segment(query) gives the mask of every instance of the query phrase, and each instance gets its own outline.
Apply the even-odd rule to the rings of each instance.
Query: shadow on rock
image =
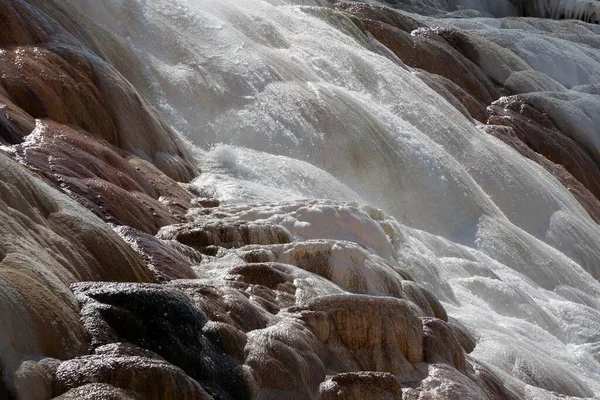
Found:
[[[92,348],[96,350],[101,346],[113,343],[128,342],[155,353],[169,362],[180,368],[191,377],[198,381],[205,390],[216,399],[249,399],[251,394],[240,365],[231,358],[223,354],[222,349],[203,334],[203,328],[207,321],[206,317],[201,311],[194,307],[187,296],[177,289],[151,284],[81,283],[71,286],[82,306],[81,314],[84,327],[90,336]]]

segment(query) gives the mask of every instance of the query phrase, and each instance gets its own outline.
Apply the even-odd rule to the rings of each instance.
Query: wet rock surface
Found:
[[[81,309],[81,322],[89,340],[89,354],[54,362],[53,368],[29,367],[29,376],[47,383],[46,392],[63,399],[104,397],[117,399],[158,398],[206,399],[277,398],[402,398],[404,393],[418,393],[431,387],[429,372],[433,365],[447,364],[442,369],[456,381],[455,373],[474,391],[486,385],[469,373],[472,368],[464,353],[473,349],[472,338],[460,326],[445,322],[447,315],[435,298],[379,256],[349,242],[311,237],[299,242],[283,243],[276,237],[266,237],[263,243],[238,247],[220,246],[215,256],[202,255],[187,247],[124,228],[118,228],[119,233],[128,239],[148,264],[171,266],[161,269],[165,284],[90,282],[71,285]],[[310,222],[311,214],[298,213],[307,205],[302,202],[284,204],[263,204],[213,210],[223,224],[234,216],[270,216],[274,222],[287,213],[298,221]],[[362,220],[363,227],[384,222],[366,218],[359,207],[326,202],[310,202],[311,209],[336,207],[337,211],[325,225],[331,229],[343,211]],[[190,266],[197,278],[173,279],[168,274],[170,268],[183,261]],[[210,225],[211,213],[199,211],[195,226]],[[380,277],[380,287],[361,284],[365,276]],[[386,255],[386,246],[370,235],[371,245]],[[356,265],[335,262],[340,259],[354,260]],[[287,240],[297,240],[288,233]],[[498,394],[506,389],[499,385]]]
[[[154,234],[161,226],[185,221],[184,213],[192,196],[174,182],[191,180],[197,172],[190,154],[172,130],[158,117],[153,109],[116,70],[86,47],[87,36],[80,31],[80,38],[72,36],[58,22],[24,1],[2,1],[0,5],[0,13],[6,21],[1,34],[0,68],[2,75],[0,82],[0,142],[8,146],[5,150],[22,163],[43,177],[49,183],[70,196],[108,222],[130,226]],[[66,14],[61,14],[65,24],[70,21]],[[71,28],[79,25],[73,21]]]
[[[559,130],[552,119],[552,114],[538,110],[525,98],[521,96],[511,96],[496,101],[489,108],[491,115],[488,121],[489,125],[484,129],[509,145],[526,157],[535,161],[555,176],[563,185],[569,189],[596,222],[600,224],[600,160],[594,152],[590,152],[589,148],[576,140],[576,134]]]
[[[358,373],[342,373],[331,377],[326,381],[322,383],[320,389],[321,399],[326,400],[342,399],[349,400],[369,398],[375,400],[397,400],[402,399],[402,390],[400,385],[394,375],[388,373],[366,372]]]
[[[0,1],[0,141],[2,145],[0,203],[2,243],[0,253],[0,317],[5,322],[0,329],[0,357],[3,368],[3,393],[18,398],[50,398],[38,367],[20,368],[23,360],[52,357],[64,360],[86,354],[89,345],[85,330],[79,318],[79,306],[68,285],[79,281],[151,282],[155,280],[143,259],[96,214],[106,221],[133,226],[153,234],[162,225],[182,221],[190,195],[175,182],[189,180],[196,172],[190,156],[171,130],[163,123],[129,83],[117,71],[87,48],[85,44],[65,31],[57,21],[24,1]],[[26,169],[9,159],[8,155],[24,165]],[[29,385],[21,377],[34,380]]]
[[[6,377],[10,377],[18,368],[22,357],[41,357],[68,358],[86,353],[87,340],[79,318],[79,307],[69,287],[71,283],[83,280],[133,281],[146,282],[154,281],[140,257],[104,223],[84,208],[46,184],[2,153],[0,157],[0,173],[2,183],[0,187],[0,230],[3,240],[0,246],[0,314],[4,322],[0,328],[0,346]]]
[[[157,281],[161,282],[165,282],[176,279],[194,279],[196,275],[192,268],[193,265],[201,264],[202,254],[194,249],[174,241],[165,241],[130,227],[119,226],[115,230],[143,259]]]
[[[116,400],[141,400],[146,398],[139,394],[128,390],[121,389],[111,385],[102,383],[91,383],[80,386],[74,389],[72,389],[55,399],[66,400],[86,399],[91,400],[97,399]]]
[[[101,387],[111,395],[125,395],[129,392],[142,398],[163,399],[211,399],[209,395],[203,391],[199,384],[174,365],[164,360],[135,356],[118,356],[91,355],[62,362],[56,371],[57,393],[63,393],[62,398],[72,398],[76,395],[92,396],[99,395],[93,392],[101,388],[86,387],[87,385],[100,383],[112,386],[123,390],[110,390],[105,386]]]
[[[82,284],[75,285],[73,289],[82,306],[82,321],[91,337],[91,348],[121,342],[128,342],[158,354],[170,363],[181,368],[187,374],[198,381],[210,393],[217,398],[245,398],[249,397],[241,371],[233,360],[222,354],[219,348],[202,334],[202,329],[206,322],[206,318],[203,313],[193,306],[189,298],[183,293],[173,288],[159,285],[123,284]],[[136,359],[123,361],[135,363]],[[180,386],[174,382],[173,387]],[[129,370],[128,366],[122,369]],[[161,385],[157,385],[158,391]]]
[[[191,195],[151,164],[137,157],[130,155],[102,140],[98,139],[83,131],[77,131],[52,121],[38,121],[33,132],[20,144],[10,148],[10,154],[31,169],[39,173],[49,181],[107,222],[128,226],[150,233],[156,233],[161,226],[185,221],[185,211],[191,199]]]
[[[598,168],[600,164],[591,114],[596,105],[586,97],[588,93],[595,93],[593,88],[583,88],[566,93],[565,86],[545,74],[531,68],[527,54],[519,53],[523,58],[507,51],[488,35],[460,29],[427,25],[427,20],[416,19],[396,10],[378,5],[334,2],[330,6],[347,14],[362,31],[371,35],[391,51],[408,66],[414,68],[426,84],[440,94],[462,113],[490,127],[483,130],[499,138],[526,157],[531,159],[553,174],[566,187],[570,190],[595,221],[599,222]],[[389,2],[393,7],[410,11],[412,6],[406,2]],[[542,15],[545,11],[526,11],[524,7],[520,15]],[[511,132],[495,129],[496,124],[513,128]],[[552,92],[551,99],[540,91]],[[420,13],[428,7],[420,4]],[[583,123],[573,124],[574,119]]]

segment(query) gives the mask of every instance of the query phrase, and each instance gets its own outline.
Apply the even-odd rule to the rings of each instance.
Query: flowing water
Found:
[[[203,172],[193,183],[197,190],[209,193],[227,203],[270,202],[308,198],[354,201],[378,207],[396,219],[389,223],[396,236],[393,257],[442,301],[450,316],[464,323],[478,338],[474,357],[493,366],[510,385],[521,386],[530,398],[551,398],[553,392],[583,391],[600,397],[600,283],[593,277],[600,278],[600,228],[569,191],[548,172],[487,133],[425,84],[414,71],[386,50],[372,37],[363,35],[347,16],[309,0],[70,0],[82,13],[117,36],[143,67],[141,80],[162,114],[193,145]],[[598,84],[600,80],[600,27],[582,22],[500,16],[527,15],[597,21],[600,17],[597,1],[478,2],[429,0],[388,2],[411,11],[413,17],[429,26],[462,28],[487,45],[480,64],[493,81],[510,86],[518,93],[534,92],[540,102],[579,117],[565,122],[592,151],[600,152]],[[475,6],[479,10],[465,19],[464,9]]]

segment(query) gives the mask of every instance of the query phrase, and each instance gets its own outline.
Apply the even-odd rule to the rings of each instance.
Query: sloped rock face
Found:
[[[309,314],[304,317],[316,323],[311,329],[320,333],[320,337],[337,357],[360,371],[375,371],[388,372],[412,381],[413,375],[418,376],[413,365],[423,361],[423,334],[421,322],[409,303],[405,301],[384,297],[335,295],[318,298],[309,304]],[[311,315],[311,311],[319,315]]]
[[[201,333],[207,319],[182,292],[169,287],[158,285],[126,284],[77,284],[73,288],[82,306],[81,310],[83,323],[91,338],[91,347],[95,348],[121,342],[128,342],[157,354],[170,363],[182,369],[190,378],[183,373],[178,374],[190,382],[186,390],[187,398],[199,398],[200,389],[193,379],[197,380],[212,395],[218,398],[230,398],[241,399],[249,397],[242,371],[231,358],[223,355],[219,348]],[[112,357],[111,362],[117,363],[114,369],[120,369],[135,376],[135,372],[128,365],[135,365],[141,360]],[[103,363],[102,356],[97,358],[84,358],[82,362],[98,363],[99,367],[89,369],[95,371],[100,367],[110,371],[112,367]],[[131,378],[124,378],[127,382],[118,385],[138,392],[149,389],[142,384],[139,388],[136,383],[127,381]],[[158,368],[157,376],[171,380],[171,372],[165,370],[165,366],[161,364]],[[64,372],[65,381],[81,383],[81,378],[69,376],[70,372]],[[178,381],[164,382],[164,387],[180,388]],[[157,383],[150,396],[159,397],[161,384]],[[75,374],[82,369],[76,365],[64,367]],[[89,382],[98,382],[94,378],[86,375]],[[61,376],[62,363],[56,375]],[[143,365],[139,371],[152,367]],[[172,398],[178,398],[177,393],[173,393]],[[105,379],[104,383],[116,384]],[[174,367],[167,364],[168,369]],[[154,380],[150,377],[148,383]]]
[[[474,340],[464,329],[447,321],[448,317],[439,302],[391,260],[381,257],[391,253],[393,229],[385,224],[385,215],[355,205],[322,201],[300,201],[289,203],[226,206],[194,209],[190,214],[195,229],[213,226],[217,220],[224,226],[233,221],[258,221],[262,224],[282,223],[291,243],[280,243],[275,236],[260,243],[231,248],[226,241],[213,245],[219,248],[213,255],[205,255],[199,264],[193,267],[199,279],[170,281],[168,285],[186,294],[209,321],[204,325],[203,333],[240,366],[254,399],[283,398],[358,398],[368,395],[400,399],[405,390],[413,395],[430,390],[445,379],[453,379],[462,392],[493,399],[497,395],[510,399],[513,394],[501,385],[487,395],[488,380],[478,378],[465,354],[474,348]],[[355,220],[355,243],[340,240],[350,233],[337,227],[352,226],[351,219]]]
[[[157,281],[161,282],[165,282],[176,279],[195,279],[196,275],[191,266],[201,263],[202,258],[202,254],[194,249],[174,241],[165,241],[130,227],[121,226],[114,229],[134,250],[143,259]]]
[[[71,196],[108,222],[130,226],[149,233],[156,233],[161,226],[184,221],[184,214],[191,197],[174,182],[191,180],[197,172],[191,157],[181,142],[128,82],[111,66],[90,51],[83,42],[70,34],[55,20],[23,1],[2,1],[0,7],[4,23],[0,39],[0,66],[1,142],[7,146],[7,152],[41,175],[50,183]],[[67,14],[61,14],[63,23],[78,27],[76,21],[70,21]]]
[[[342,373],[331,377],[321,385],[321,399],[326,400],[355,400],[368,398],[375,400],[398,400],[402,398],[402,390],[397,380],[393,375],[388,373],[366,372],[358,373]]]
[[[524,96],[513,96],[503,98],[493,103],[489,108],[491,115],[488,121],[490,125],[486,130],[514,148],[523,155],[537,162],[554,175],[580,202],[596,222],[600,224],[600,158],[594,148],[582,142],[582,138],[575,129],[571,131],[559,129],[553,121],[561,118],[559,109],[544,108],[541,112],[535,106],[536,97],[529,98]]]
[[[2,397],[50,396],[42,390],[36,393],[36,385],[20,384],[16,374],[23,360],[47,357],[66,359],[83,355],[88,351],[89,341],[79,317],[79,306],[68,285],[81,281],[108,281],[153,282],[155,278],[140,255],[97,216],[108,222],[132,226],[149,233],[155,233],[163,225],[185,221],[184,213],[191,196],[175,182],[187,181],[197,173],[190,156],[174,134],[157,116],[131,85],[112,67],[92,52],[77,38],[66,32],[58,22],[24,1],[0,1],[0,141],[3,151],[0,155],[1,172],[0,203],[2,243],[0,247],[0,315],[4,322],[0,330],[0,362],[3,372]],[[183,272],[171,273],[165,266],[166,276],[190,277]],[[8,158],[7,154],[37,174],[32,174]]]
[[[107,384],[91,383],[93,384],[87,384],[71,390],[60,396],[56,397],[56,399],[66,400],[85,399],[91,400],[100,398],[110,400],[140,400],[144,398],[130,391],[123,390]]]
[[[116,224],[130,226],[145,232],[154,233],[162,226],[185,221],[184,212],[192,196],[166,176],[153,165],[139,158],[132,156],[102,140],[97,139],[84,131],[77,131],[52,121],[37,121],[36,128],[21,143],[10,148],[10,152],[21,162],[41,175],[106,221]]]
[[[65,388],[70,390],[58,398],[73,398],[77,395],[92,398],[100,395],[125,396],[137,398],[186,399],[207,399],[211,398],[195,381],[191,379],[181,370],[166,361],[146,357],[130,356],[100,356],[90,355],[61,363],[57,371],[58,391],[62,392]],[[99,382],[105,385],[98,385]]]
[[[130,281],[151,282],[153,278],[138,255],[105,224],[84,208],[35,177],[5,155],[0,153],[0,175],[2,183],[0,190],[1,235],[3,239],[0,245],[0,312],[3,322],[0,337],[0,352],[6,375],[14,373],[23,357],[40,357],[68,358],[85,353],[88,344],[80,321],[77,302],[69,289],[71,283],[84,280]]]
[[[157,237],[167,240],[175,240],[183,244],[199,250],[203,250],[211,247],[236,248],[254,244],[271,244],[286,243],[290,241],[289,233],[280,226],[267,224],[251,223],[244,221],[227,221],[216,220],[201,224],[192,223],[176,226],[169,226],[159,232]]]
[[[48,118],[64,125],[75,125],[108,142],[152,162],[173,179],[190,179],[194,172],[190,157],[171,131],[151,110],[148,104],[139,96],[135,90],[115,69],[92,53],[76,38],[65,31],[57,22],[24,1],[2,1],[3,28],[0,44],[4,48],[1,55],[3,73],[2,80],[3,103],[11,103],[34,118]]]
[[[416,69],[423,70],[424,80],[428,85],[448,99],[455,107],[482,122],[486,122],[487,114],[485,107],[500,96],[497,87],[482,69],[467,55],[463,54],[462,49],[470,47],[468,37],[457,31],[452,32],[428,28],[422,23],[389,8],[370,4],[358,4],[339,2],[333,6],[348,14],[363,31],[371,35],[395,54],[407,65]]]

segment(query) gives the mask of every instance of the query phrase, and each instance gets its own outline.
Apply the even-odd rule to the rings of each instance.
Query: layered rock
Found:
[[[1,175],[0,203],[2,243],[0,247],[1,312],[3,321],[1,353],[6,375],[10,376],[17,368],[22,357],[41,357],[68,358],[86,353],[87,341],[79,317],[79,307],[69,287],[72,282],[93,280],[148,282],[154,280],[138,255],[107,225],[84,208],[35,177],[4,154],[0,152]]]
[[[334,6],[349,14],[358,26],[388,48],[408,66],[423,71],[424,81],[435,90],[446,98],[462,112],[466,110],[469,115],[484,123],[487,117],[485,107],[500,96],[496,86],[474,61],[459,51],[469,45],[468,37],[455,30],[448,36],[446,32],[427,28],[424,24],[390,8],[369,4],[358,4],[339,2]]]
[[[65,359],[84,355],[88,350],[88,338],[79,317],[79,306],[69,288],[70,284],[81,281],[108,281],[153,282],[155,278],[140,255],[94,213],[109,222],[131,226],[154,234],[161,226],[185,220],[184,213],[191,196],[175,182],[189,180],[197,173],[192,158],[181,142],[130,84],[111,66],[91,51],[82,30],[74,29],[79,38],[68,33],[57,20],[24,1],[0,1],[0,141],[3,151],[0,155],[2,186],[0,190],[1,228],[3,242],[0,247],[2,318],[6,323],[1,327],[0,362],[3,373],[2,396],[7,397],[46,398],[38,369],[20,369],[21,361],[46,357]],[[66,14],[62,14],[62,23],[78,25]],[[163,271],[167,276],[186,277],[185,272],[169,274],[166,266]],[[9,159],[6,153],[25,165],[33,174]]]
[[[596,222],[600,224],[600,163],[597,157],[584,146],[569,135],[558,129],[546,113],[542,113],[520,96],[499,99],[489,107],[491,115],[488,121],[489,125],[485,127],[485,131],[497,137],[518,151],[524,156],[533,160],[552,173],[578,200]]]
[[[7,151],[28,167],[39,173],[50,183],[71,196],[108,222],[131,226],[152,234],[162,226],[185,220],[183,215],[191,197],[174,182],[187,181],[197,173],[191,156],[179,139],[156,114],[152,108],[116,70],[86,47],[89,38],[82,29],[74,30],[83,41],[67,32],[57,21],[23,1],[11,2],[0,2],[0,13],[5,20],[1,37],[0,69],[1,141],[7,146]],[[62,24],[70,23],[68,14],[60,14]],[[74,20],[70,28],[79,25]]]
[[[201,255],[205,243],[189,243],[192,247],[143,234],[126,227],[117,230],[167,284],[117,283],[80,283],[71,285],[81,308],[81,323],[92,354],[78,353],[21,365],[16,382],[17,388],[35,382],[40,389],[33,398],[105,398],[126,399],[149,398],[257,398],[360,398],[368,395],[377,398],[402,398],[405,392],[416,396],[450,380],[464,393],[485,393],[510,398],[511,392],[499,384],[493,394],[486,392],[490,382],[476,375],[474,366],[465,354],[473,349],[473,339],[458,325],[448,322],[444,309],[430,293],[411,280],[401,267],[383,258],[391,253],[394,229],[386,224],[387,217],[376,210],[343,203],[315,201],[196,209],[187,229],[211,228],[218,221],[224,232],[235,230],[239,223],[253,223],[270,232],[276,226],[288,233],[283,244],[278,236],[260,235],[261,243],[231,245],[230,241],[213,242],[214,252]],[[347,224],[350,219],[355,220],[355,242],[341,240],[340,217]],[[184,273],[189,276],[192,269],[197,279],[173,279]],[[285,221],[289,230],[273,222]],[[190,269],[177,269],[179,262]],[[363,248],[356,243],[370,244]]]
[[[110,143],[150,161],[172,178],[183,180],[191,178],[195,172],[191,158],[174,134],[157,116],[131,85],[111,66],[88,50],[83,43],[67,32],[54,20],[23,1],[10,2],[5,1],[1,3],[4,28],[0,44],[3,48],[1,56],[3,103],[12,103],[33,118],[48,118],[64,125],[75,125]]]
[[[499,138],[526,157],[538,163],[553,174],[577,199],[595,221],[599,221],[598,169],[600,164],[598,154],[599,147],[595,133],[593,109],[597,107],[594,85],[577,86],[575,91],[567,92],[567,81],[577,82],[577,75],[571,78],[558,67],[549,70],[534,56],[527,57],[527,52],[516,54],[507,49],[504,37],[482,32],[435,26],[436,21],[431,19],[416,20],[399,10],[376,5],[333,2],[331,7],[341,10],[366,34],[371,35],[417,73],[422,80],[462,113],[488,125],[482,130]],[[537,11],[530,5],[520,11],[522,15],[548,16],[557,14],[548,10],[564,10],[564,3],[537,2],[547,7]],[[402,10],[412,10],[412,5],[393,2],[394,6]],[[576,8],[584,16],[587,12],[582,1]],[[557,81],[557,74],[567,75],[565,83]],[[512,130],[500,129],[496,125],[509,126]],[[421,5],[419,11],[423,13],[427,5]],[[500,97],[511,93],[518,96]],[[575,41],[583,39],[567,38]],[[587,41],[595,40],[592,36]]]

